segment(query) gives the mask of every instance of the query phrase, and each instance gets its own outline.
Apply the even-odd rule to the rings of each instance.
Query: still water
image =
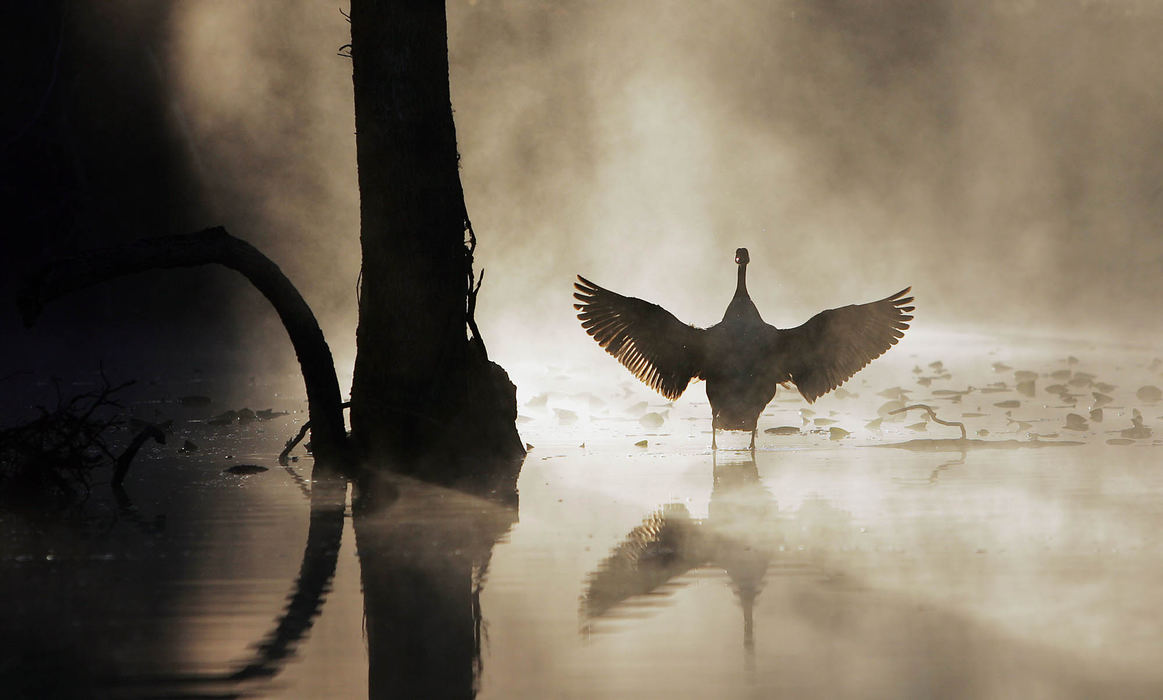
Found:
[[[943,345],[886,358],[813,407],[783,391],[760,420],[759,450],[710,450],[709,413],[699,385],[672,406],[616,375],[608,384],[570,368],[532,368],[522,378],[520,431],[531,446],[515,493],[487,499],[398,478],[356,485],[312,471],[310,457],[280,468],[274,457],[302,418],[299,399],[278,398],[261,381],[225,399],[226,389],[204,386],[217,402],[213,410],[179,406],[173,397],[190,388],[160,384],[133,406],[136,413],[176,415],[175,438],[135,463],[120,503],[97,485],[84,517],[67,522],[5,512],[0,557],[3,639],[0,680],[11,697],[337,697],[638,698],[1163,697],[1163,498],[1161,405],[1145,387],[1163,384],[1160,365],[1149,350],[993,340]],[[212,413],[261,401],[292,414],[265,422],[211,426]],[[920,402],[968,431],[934,422],[921,410],[890,412]],[[240,463],[267,467],[250,475],[223,471]],[[177,451],[188,438],[198,449]]]

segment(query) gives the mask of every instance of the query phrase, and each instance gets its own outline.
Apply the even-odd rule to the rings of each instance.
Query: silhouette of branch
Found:
[[[349,456],[338,383],[330,350],[312,311],[299,292],[273,261],[248,243],[232,236],[221,226],[194,233],[154,237],[119,246],[88,252],[81,256],[59,260],[51,263],[25,281],[18,301],[26,327],[32,327],[45,304],[73,292],[119,277],[151,270],[219,264],[242,273],[273,305],[289,335],[298,357],[306,388],[317,454],[328,459],[345,460]]]
[[[309,420],[303,424],[295,437],[287,441],[283,450],[278,457],[278,463],[282,466],[286,467],[289,463],[289,454],[293,448],[299,444],[304,438],[306,434],[311,428],[312,422]],[[341,404],[341,409],[345,409],[350,408],[351,402],[345,402]]]

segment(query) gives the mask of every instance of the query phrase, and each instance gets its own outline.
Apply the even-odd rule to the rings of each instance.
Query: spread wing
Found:
[[[636,298],[623,296],[600,287],[578,275],[574,297],[579,301],[574,306],[584,329],[611,355],[616,358],[642,381],[669,399],[677,399],[692,379],[702,374],[703,331],[683,323],[660,306]]]
[[[840,385],[899,341],[911,318],[913,297],[907,296],[911,287],[878,301],[827,310],[817,314],[800,327],[775,332],[774,359],[784,371],[788,372],[799,391],[809,403]]]

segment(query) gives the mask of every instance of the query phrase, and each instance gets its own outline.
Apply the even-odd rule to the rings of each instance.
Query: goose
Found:
[[[720,323],[703,329],[684,323],[657,304],[613,292],[577,275],[574,307],[583,328],[596,342],[644,383],[671,401],[679,398],[692,380],[704,380],[712,414],[712,450],[716,449],[717,430],[751,431],[750,449],[754,451],[758,418],[779,387],[793,385],[809,404],[839,386],[897,343],[913,318],[911,286],[880,300],[822,311],[797,328],[779,329],[764,322],[746,288],[746,272],[750,259],[747,248],[736,249],[737,287]]]

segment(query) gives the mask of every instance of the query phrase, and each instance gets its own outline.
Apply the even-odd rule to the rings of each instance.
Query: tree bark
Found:
[[[361,211],[362,275],[351,415],[354,440],[372,457],[391,459],[393,469],[430,475],[431,464],[483,457],[520,457],[524,452],[515,429],[515,389],[501,368],[487,360],[480,337],[468,338],[472,284],[471,230],[458,171],[458,157],[449,90],[446,16],[443,2],[406,2],[398,0],[353,0],[351,6],[353,76]]]
[[[343,462],[348,456],[346,432],[342,414],[340,393],[331,353],[313,313],[298,291],[273,261],[249,244],[228,234],[224,228],[218,227],[194,233],[150,238],[125,245],[88,252],[83,256],[56,261],[27,280],[23,286],[19,302],[25,325],[31,328],[45,304],[70,293],[125,275],[156,269],[218,264],[240,272],[271,302],[287,331],[296,352],[304,378],[309,405],[314,453],[320,461]]]

